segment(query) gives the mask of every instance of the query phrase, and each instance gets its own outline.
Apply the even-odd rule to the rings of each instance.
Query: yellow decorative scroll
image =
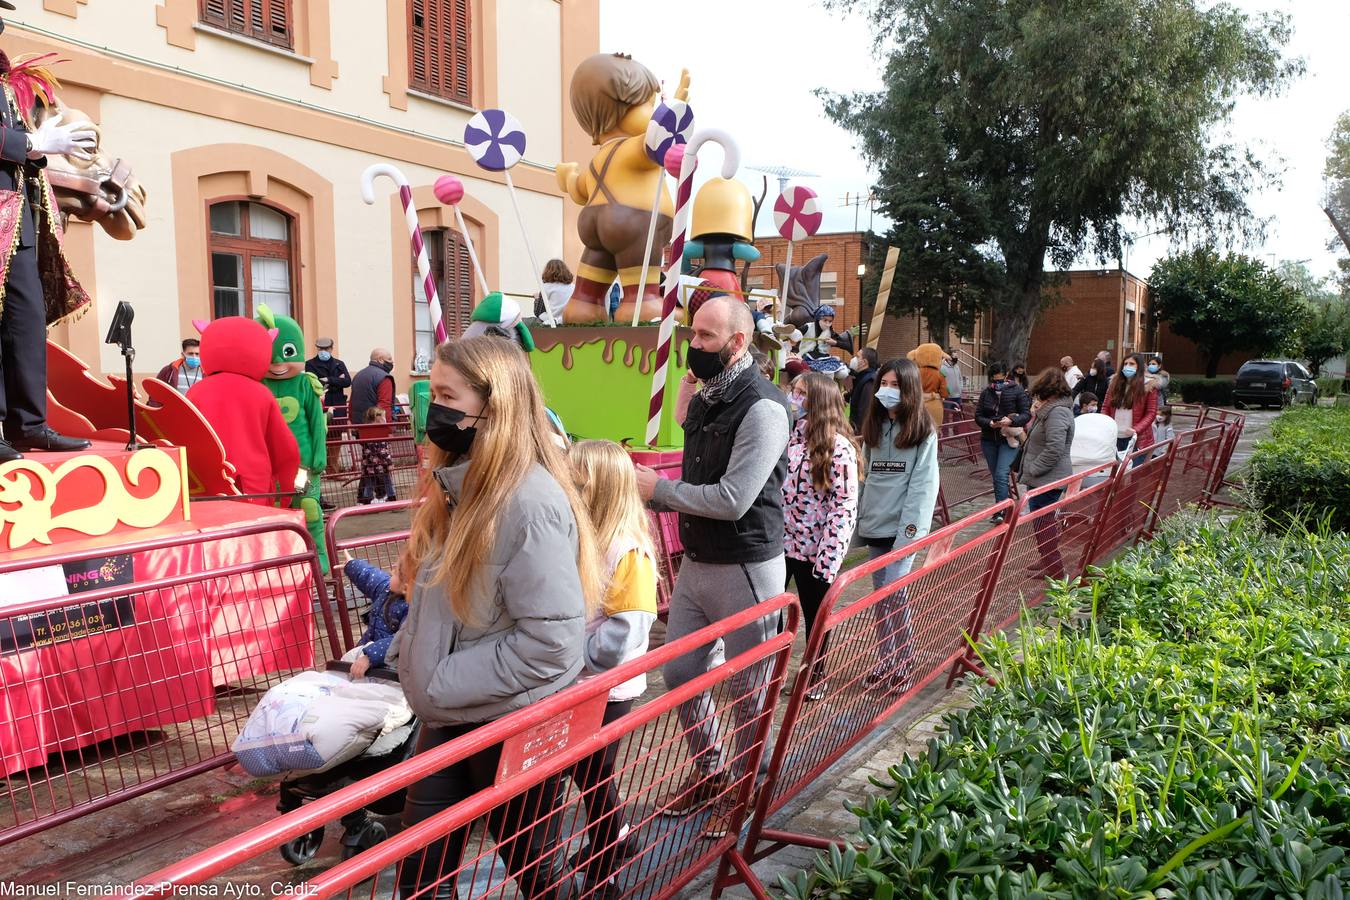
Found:
[[[53,470],[27,459],[12,462],[0,467],[0,525],[11,524],[7,547],[12,550],[34,543],[52,544],[51,531],[65,529],[92,536],[104,535],[112,531],[119,523],[138,528],[152,527],[165,521],[184,496],[181,469],[173,457],[158,448],[138,450],[126,463],[126,479],[132,486],[140,486],[143,474],[148,470],[158,476],[158,486],[150,497],[138,498],[129,493],[116,466],[106,458],[92,454],[69,459]],[[87,505],[53,516],[53,509],[62,480],[81,468],[93,468],[102,478],[105,488],[100,496],[90,498]],[[39,496],[33,496],[34,481],[40,486]]]
[[[875,349],[878,345],[885,317],[888,302],[896,267],[898,263],[899,249],[895,247],[889,247],[887,253],[882,277],[880,281],[878,293],[874,306],[872,320],[867,333],[867,346]]]

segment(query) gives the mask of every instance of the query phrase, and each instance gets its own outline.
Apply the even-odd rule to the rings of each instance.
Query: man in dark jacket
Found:
[[[879,358],[876,350],[870,347],[864,347],[856,356],[849,366],[853,369],[853,384],[848,395],[849,409],[849,419],[855,433],[860,433],[863,417],[875,391],[876,374],[879,364]]]
[[[386,421],[392,422],[394,416],[395,380],[391,374],[393,367],[393,355],[385,348],[375,348],[371,353],[368,366],[359,372],[351,379],[350,422],[355,425],[364,424],[367,409],[377,405],[386,410]]]
[[[755,328],[747,305],[723,294],[706,301],[694,315],[689,353],[690,375],[682,379],[675,410],[688,409],[681,422],[686,436],[680,480],[666,480],[649,468],[638,466],[639,491],[658,508],[677,511],[685,554],[671,600],[665,641],[672,641],[777,595],[785,581],[782,487],[790,422],[783,393],[754,370],[748,348]],[[728,761],[742,759],[764,696],[753,688],[767,676],[767,668],[760,664],[733,679],[733,693],[743,699],[734,706],[735,748],[721,748],[716,718],[706,693],[678,708],[695,765],[687,779],[667,792],[661,806],[668,815],[686,815],[725,795],[739,774]],[[667,687],[672,690],[704,673],[715,663],[715,655],[706,648],[671,661],[663,670]],[[724,638],[726,659],[750,650],[778,632],[777,618],[764,618]],[[716,810],[703,830],[709,837],[725,827],[726,810]]]
[[[328,337],[321,337],[315,341],[316,355],[305,362],[305,370],[317,376],[324,389],[323,406],[333,410],[334,415],[340,417],[345,416],[347,404],[346,389],[352,386],[352,379],[344,362],[332,355],[333,340]]]
[[[1110,352],[1103,350],[1094,359],[1087,375],[1079,379],[1071,391],[1076,406],[1079,395],[1085,392],[1090,392],[1100,400],[1104,400],[1107,394],[1107,389],[1115,372],[1110,363]]]
[[[200,341],[195,338],[186,338],[181,343],[181,356],[165,365],[156,376],[158,380],[170,385],[184,395],[203,375],[200,365]]]
[[[1009,470],[1018,450],[1002,433],[1002,428],[1024,428],[1030,420],[1030,397],[1020,384],[1006,377],[1005,366],[993,365],[988,369],[989,384],[981,394],[976,407],[975,420],[981,429],[981,447],[991,474],[996,502],[1001,502],[1009,497]],[[997,514],[992,518],[995,523],[1002,522],[1002,514]]]

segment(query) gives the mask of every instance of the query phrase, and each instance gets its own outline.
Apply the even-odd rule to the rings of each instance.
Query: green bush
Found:
[[[1174,376],[1170,380],[1168,390],[1169,399],[1175,402],[1179,398],[1181,402],[1214,406],[1232,406],[1233,400],[1234,376],[1226,376],[1210,378],[1198,376]]]
[[[1345,387],[1346,379],[1338,377],[1320,377],[1314,380],[1318,388],[1318,393],[1319,397],[1334,397],[1341,393],[1345,392]]]
[[[1254,502],[1272,522],[1283,523],[1291,516],[1318,519],[1328,515],[1333,528],[1350,531],[1350,408],[1292,408],[1279,416],[1272,426],[1271,439],[1256,444],[1246,480]]]
[[[854,844],[819,858],[813,868],[780,885],[788,898],[835,898],[1340,897],[1350,880],[1350,695],[1350,613],[1345,592],[1350,573],[1350,536],[1332,532],[1271,537],[1250,517],[1225,525],[1198,519],[1169,523],[1158,540],[1115,563],[1089,588],[1058,588],[1053,599],[1062,616],[1054,627],[1023,626],[1015,640],[997,635],[980,648],[996,686],[976,686],[973,708],[947,716],[948,731],[917,758],[907,758],[874,783],[885,792],[854,808],[862,820]]]

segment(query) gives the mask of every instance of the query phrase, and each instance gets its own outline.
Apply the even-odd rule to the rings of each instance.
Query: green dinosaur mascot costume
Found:
[[[272,360],[263,383],[277,399],[283,417],[299,445],[301,468],[308,473],[300,505],[305,514],[307,526],[315,543],[321,567],[325,573],[329,570],[323,514],[320,505],[320,477],[327,465],[327,421],[322,405],[323,387],[316,376],[304,370],[305,337],[298,323],[290,317],[274,314],[264,303],[257,306],[257,319],[264,327],[278,332],[273,342]]]

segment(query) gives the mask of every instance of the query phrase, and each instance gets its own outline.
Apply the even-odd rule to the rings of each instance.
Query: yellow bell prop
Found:
[[[692,215],[691,236],[695,238],[714,234],[729,235],[746,242],[753,242],[753,201],[749,190],[741,181],[715,177],[702,186],[695,197]]]

